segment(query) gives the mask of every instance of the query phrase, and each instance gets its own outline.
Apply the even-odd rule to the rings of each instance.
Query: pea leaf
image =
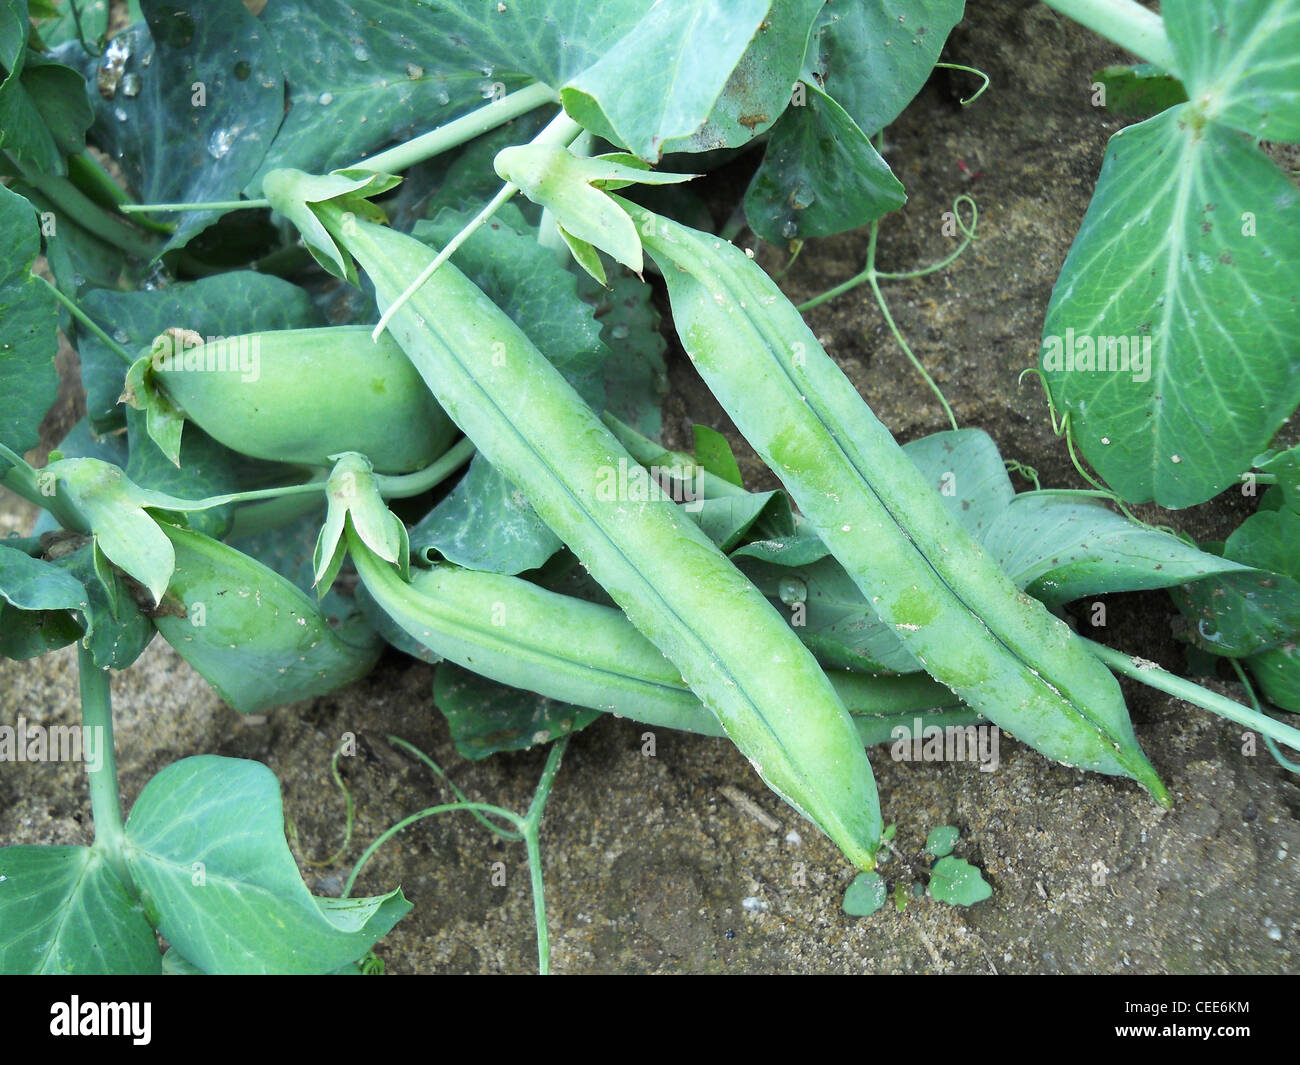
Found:
[[[704,124],[687,137],[671,139],[664,144],[664,152],[701,152],[743,145],[772,126],[790,102],[792,89],[797,81],[815,19],[825,0],[773,0],[769,13],[731,73],[721,94]]]
[[[540,519],[523,493],[480,455],[476,455],[467,471],[449,495],[422,519],[410,532],[411,549],[432,562],[438,555],[467,568],[512,574],[541,566],[563,543]]]
[[[7,251],[0,267],[0,441],[20,455],[39,444],[39,425],[46,411],[56,402],[59,377],[54,367],[58,325],[57,306],[53,295],[30,271],[40,249],[35,215],[28,201],[0,185],[0,242]]]
[[[940,858],[932,870],[928,889],[931,896],[939,901],[961,906],[971,906],[992,896],[992,889],[984,880],[979,869],[964,860],[949,856]]]
[[[817,20],[805,60],[804,82],[819,84],[837,101],[866,135],[871,136],[893,122],[926,82],[953,27],[963,18],[964,0],[863,0],[853,4],[827,3]]]
[[[1177,605],[1193,624],[1191,637],[1198,646],[1215,653],[1232,657],[1243,657],[1295,644],[1300,634],[1300,566],[1294,546],[1300,536],[1300,515],[1288,510],[1260,511],[1248,518],[1229,538],[1224,547],[1225,557],[1256,569],[1228,573],[1184,586],[1173,593]],[[1285,654],[1269,658],[1266,674],[1290,673]]]
[[[1300,218],[1300,196],[1291,183],[1245,136],[1204,118],[1191,104],[1182,104],[1112,137],[1092,202],[1055,287],[1045,323],[1040,364],[1055,404],[1069,415],[1075,437],[1088,460],[1124,499],[1177,508],[1199,503],[1234,483],[1300,401],[1300,375],[1293,373],[1292,354],[1300,338],[1300,304],[1291,297],[1300,286],[1300,260],[1292,254],[1291,236]]]
[[[1086,595],[1172,587],[1215,574],[1244,570],[1242,565],[1200,550],[1171,535],[1136,524],[1097,503],[1081,502],[1048,494],[1023,493],[1010,504],[987,530],[986,543],[1001,566],[1017,584],[1053,608]]]
[[[330,692],[364,675],[374,664],[382,645],[360,618],[347,619],[337,630],[330,626],[311,599],[286,579],[231,547],[187,530],[165,525],[164,532],[175,548],[176,563],[166,602],[167,611],[154,620],[163,637],[238,711],[248,713]]]
[[[67,611],[87,609],[87,592],[81,583],[53,563],[34,557],[16,546],[0,542],[0,648],[0,655],[23,660],[69,644],[80,635],[80,629]]]
[[[1209,118],[1266,140],[1300,142],[1300,9],[1290,0],[1165,0],[1160,9],[1178,67],[1190,97],[1204,107]]]
[[[695,424],[693,433],[695,456],[707,471],[738,487],[744,487],[740,470],[729,444],[724,436],[706,425]]]
[[[82,65],[91,83],[101,87],[93,96],[95,120],[91,135],[96,144],[118,160],[141,202],[190,202],[235,200],[260,167],[284,114],[284,78],[277,49],[258,21],[239,0],[218,0],[184,7],[161,0],[140,0],[146,22],[123,29],[110,44],[121,56],[120,79],[108,86],[99,82],[96,71],[104,61],[87,56]],[[178,249],[221,217],[222,211],[203,211],[167,216],[177,227],[166,246]]]
[[[960,835],[958,828],[951,826],[939,826],[929,832],[925,845],[926,852],[935,857],[941,858],[950,855]]]
[[[744,197],[745,213],[754,232],[771,243],[831,235],[862,226],[903,205],[906,198],[903,187],[867,137],[841,105],[812,83],[804,87],[804,104],[789,107],[771,131],[766,154]]]
[[[880,910],[884,905],[888,896],[887,886],[878,872],[858,873],[846,890],[842,904],[843,911],[849,916],[862,917],[869,916]]]
[[[437,666],[434,682],[434,702],[447,719],[458,753],[471,760],[480,760],[500,751],[527,749],[584,728],[602,715],[600,711],[583,708],[496,683],[446,661]]]
[[[288,86],[287,112],[262,165],[247,187],[255,196],[267,171],[286,166],[320,174],[353,163],[386,143],[437,127],[524,83],[521,75],[493,68],[502,63],[456,33],[455,22],[434,6],[412,0],[395,5],[385,0],[279,0],[264,7],[259,21],[278,48]]]
[[[0,970],[7,974],[98,974],[102,975],[157,974],[161,972],[161,958],[154,932],[135,899],[98,851],[82,846],[13,846],[0,849]]]
[[[211,756],[186,758],[165,768],[145,786],[126,823],[126,860],[147,912],[165,938],[193,964],[207,973],[326,974],[362,957],[411,907],[399,890],[371,898],[339,899],[310,896],[286,843],[279,785],[270,769],[256,762]]]
[[[723,7],[708,0],[661,0],[649,8],[636,26],[560,90],[566,110],[588,129],[650,161],[658,160],[667,141],[692,135],[705,123],[771,6],[771,0],[734,0]],[[629,83],[637,87],[637,92],[627,92]]]
[[[25,0],[4,0],[0,12],[0,147],[35,171],[58,175],[66,173],[66,156],[84,150],[84,136],[93,119],[86,99],[83,80],[78,72],[46,58],[28,47],[28,6]]]
[[[1104,93],[1104,105],[1111,113],[1128,117],[1146,118],[1188,99],[1186,89],[1176,77],[1151,64],[1138,64],[1130,66],[1119,65],[1106,67],[1093,75],[1094,84],[1100,85]]]
[[[662,424],[661,405],[669,389],[664,355],[668,344],[659,329],[660,317],[653,303],[651,286],[620,267],[607,278],[608,287],[602,287],[585,273],[578,276],[579,297],[591,306],[593,319],[600,324],[600,338],[609,352],[604,362],[605,410],[646,436],[658,437]]]

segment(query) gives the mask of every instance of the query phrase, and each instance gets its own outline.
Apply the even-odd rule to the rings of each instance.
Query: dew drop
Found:
[[[138,96],[141,86],[141,80],[138,74],[133,72],[125,74],[122,79],[120,87],[123,94],[127,97],[134,97]]]
[[[418,81],[424,76],[424,69],[420,65],[413,63],[408,63],[405,69],[406,77],[413,81]]]
[[[333,94],[329,92],[323,92],[318,97],[317,101],[320,106],[328,106],[333,102],[334,98]]]
[[[778,585],[778,596],[785,605],[790,606],[805,602],[807,598],[807,590],[806,583],[800,578],[787,576],[781,579]]]
[[[113,113],[118,122],[124,122],[128,120],[128,113],[120,106],[114,108]]]
[[[209,155],[216,159],[222,159],[228,154],[236,139],[237,130],[220,128],[213,131],[208,140],[207,147]]]
[[[370,54],[368,50],[364,45],[358,44],[353,51],[354,59],[359,62],[368,62],[370,59]]]
[[[783,223],[780,231],[783,238],[788,239],[793,239],[797,237],[799,231],[798,226],[794,220],[790,219]]]

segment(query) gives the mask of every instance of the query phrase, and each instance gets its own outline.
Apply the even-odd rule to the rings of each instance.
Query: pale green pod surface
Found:
[[[374,342],[366,325],[266,332],[216,339],[193,346],[156,341],[151,373],[154,380],[186,417],[220,442],[241,453],[269,460],[329,467],[329,456],[349,450],[363,453],[380,473],[405,473],[424,467],[443,453],[455,434],[455,427],[439,407],[398,345],[386,335]]]
[[[768,602],[673,503],[654,490],[646,474],[589,407],[503,311],[448,262],[394,316],[390,328],[443,407],[486,457],[524,492],[543,520],[568,544],[638,628],[667,655],[769,785],[821,827],[859,868],[871,868],[882,827],[873,776],[848,714],[819,667]],[[338,233],[375,285],[379,306],[388,307],[434,258],[428,246],[389,229],[357,220],[344,227],[338,207],[321,205],[322,220]],[[633,500],[619,498],[618,484],[644,478]]]
[[[161,525],[175,551],[176,567],[155,624],[167,642],[237,710],[248,713],[330,692],[368,673],[382,649],[382,643],[358,618],[336,630],[327,622],[311,599],[285,578],[243,553],[200,534],[169,525]]]
[[[969,534],[948,513],[941,500],[826,352],[776,284],[743,251],[717,238],[635,208],[645,246],[661,267],[668,284],[675,324],[691,360],[741,432],[781,480],[807,518],[886,623],[891,625],[928,672],[960,695],[967,704],[1038,750],[1064,764],[1136,778],[1164,803],[1167,793],[1137,743],[1117,681],[1065,624],[1017,588]]]
[[[694,696],[672,663],[630,623],[622,611],[544,589],[520,578],[444,565],[413,572],[409,583],[350,532],[351,557],[363,582],[378,606],[411,637],[440,656],[498,682],[580,706],[606,711],[648,724],[714,736],[726,735],[715,716]],[[955,709],[958,701],[946,688],[922,674],[885,678],[830,670],[828,678],[853,715],[861,743],[887,742],[896,724],[911,725],[911,716],[925,714],[925,723],[976,724],[975,712]],[[941,718],[925,713],[934,708],[949,708]]]

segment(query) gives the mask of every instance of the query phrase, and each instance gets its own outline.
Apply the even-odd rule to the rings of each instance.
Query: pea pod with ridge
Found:
[[[797,310],[756,262],[732,244],[619,200],[639,220],[642,241],[666,278],[676,330],[690,359],[739,430],[780,479],[805,516],[878,613],[931,675],[951,688],[968,705],[1046,755],[1068,765],[1134,778],[1166,805],[1168,793],[1137,743],[1117,681],[1074,632],[1016,586],[957,521],[818,341]]]

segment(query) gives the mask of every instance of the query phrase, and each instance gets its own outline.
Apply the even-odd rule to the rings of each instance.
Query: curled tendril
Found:
[[[991,80],[987,74],[978,68],[952,63],[943,62],[934,64],[938,68],[957,70],[973,74],[982,79],[982,84],[974,94],[960,101],[961,106],[968,106],[977,100],[990,86]]]

